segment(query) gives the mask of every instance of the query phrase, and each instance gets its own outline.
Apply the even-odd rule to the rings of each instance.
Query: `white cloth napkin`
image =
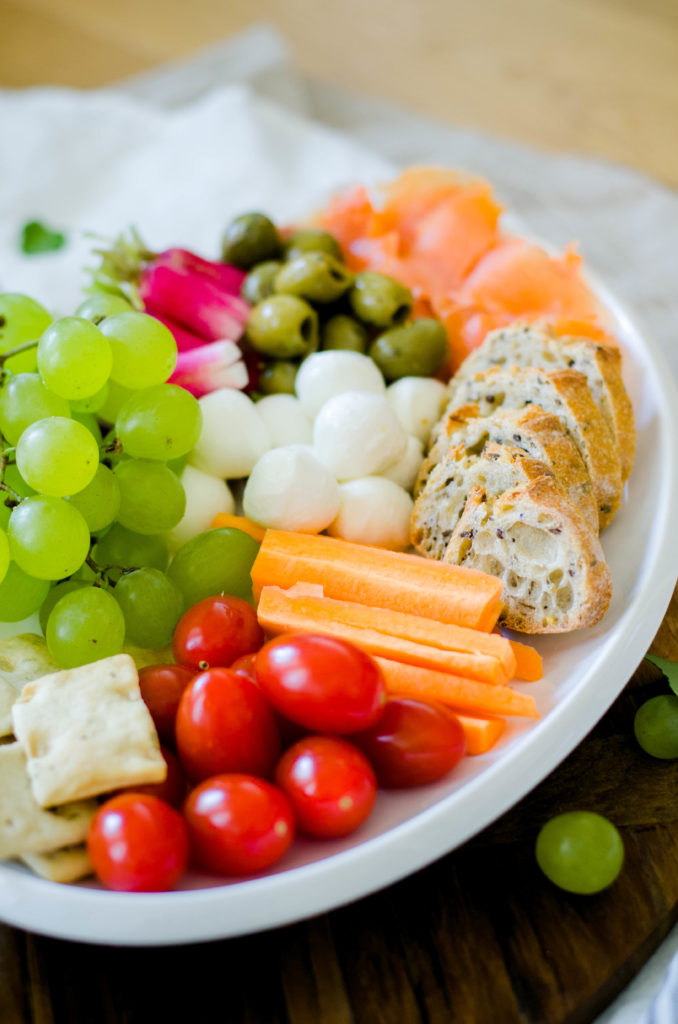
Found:
[[[548,154],[472,131],[452,128],[316,83],[304,82],[293,69],[283,43],[271,30],[261,26],[188,60],[120,84],[115,90],[82,93],[53,89],[0,92],[0,126],[13,145],[0,148],[0,290],[27,291],[61,314],[73,310],[87,277],[81,270],[92,244],[86,232],[113,235],[132,222],[153,249],[180,243],[216,256],[220,234],[231,214],[262,205],[283,221],[303,215],[330,190],[353,180],[382,180],[396,164],[434,162],[460,166],[487,176],[507,205],[534,233],[561,245],[578,238],[584,257],[644,318],[678,377],[676,266],[678,262],[678,197],[652,180],[621,167],[577,156]],[[678,960],[667,967],[678,944],[677,929],[597,1024],[674,1024],[678,1018]],[[17,242],[22,223],[43,218],[50,226],[69,230],[70,241],[65,251],[28,258],[21,256]]]

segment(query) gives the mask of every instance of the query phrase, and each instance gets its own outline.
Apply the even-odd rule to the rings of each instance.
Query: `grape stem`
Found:
[[[39,339],[36,340],[28,341],[6,352],[0,354],[0,368],[3,368],[6,361],[10,358],[23,352],[36,348],[39,343]]]
[[[113,441],[100,446],[100,451],[105,455],[111,455],[123,453],[123,445],[117,436]]]
[[[85,561],[88,566],[95,574],[96,578],[93,584],[95,586],[101,587],[103,580],[111,587],[116,587],[117,580],[109,575],[110,571],[114,569],[119,570],[121,575],[127,575],[132,572],[137,571],[137,567],[125,567],[114,565],[110,565],[102,567],[96,563],[91,554],[89,554]]]
[[[8,491],[8,496],[4,502],[5,506],[12,508],[17,506],[22,500],[21,496],[10,487],[4,480],[4,476],[9,460],[9,456],[15,449],[11,448],[3,451],[0,455],[0,490]]]

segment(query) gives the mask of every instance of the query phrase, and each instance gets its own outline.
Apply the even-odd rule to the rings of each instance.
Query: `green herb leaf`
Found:
[[[670,687],[674,694],[678,695],[678,662],[673,661],[648,654],[645,659],[648,660],[659,668],[667,678]]]
[[[64,233],[54,231],[37,221],[32,221],[23,226],[21,237],[21,248],[24,253],[30,255],[59,250],[66,244],[66,237]]]

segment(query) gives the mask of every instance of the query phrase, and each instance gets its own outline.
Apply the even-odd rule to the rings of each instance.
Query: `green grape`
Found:
[[[645,752],[656,758],[668,760],[678,758],[678,696],[667,694],[650,698],[639,707],[634,718],[634,734],[639,744]]]
[[[252,537],[240,530],[226,527],[204,532],[187,541],[177,552],[168,571],[169,576],[182,592],[186,609],[205,597],[222,593],[233,595],[252,601],[251,568],[260,547]]]
[[[97,411],[99,418],[107,423],[114,423],[117,418],[119,412],[126,400],[134,393],[131,389],[123,387],[111,380],[108,384],[108,394],[103,404]]]
[[[188,458],[186,454],[175,459],[169,460],[166,464],[172,471],[176,475],[180,478],[187,464]]]
[[[160,533],[172,529],[182,518],[185,510],[186,500],[184,489],[178,478],[162,463],[143,460],[128,459],[119,463],[114,469],[120,488],[120,506],[117,520],[129,529],[142,534]]]
[[[124,617],[118,604],[110,593],[99,587],[91,586],[74,590],[61,598],[53,609],[47,623],[46,638],[48,648],[53,658],[64,668],[72,668],[120,653],[124,644],[125,628]]]
[[[595,813],[586,811],[572,811],[554,817],[543,826],[538,835],[536,845],[536,858],[540,868],[553,883],[566,891],[579,894],[590,894],[598,892],[610,885],[617,877],[621,869],[624,857],[623,842],[617,829],[609,820]]]
[[[100,292],[91,295],[76,309],[75,316],[86,319],[98,325],[104,318],[113,314],[132,311],[133,307],[126,299],[121,296]]]
[[[1,293],[0,298],[0,353],[4,353],[33,340],[37,341],[52,321],[51,315],[38,303],[29,297],[16,293]],[[5,365],[12,373],[33,372],[37,365],[37,345],[36,348],[28,350],[9,359]]]
[[[38,492],[55,496],[64,496],[74,494],[83,489],[94,477],[99,461],[99,447],[94,437],[86,427],[72,419],[61,417],[49,417],[35,422],[26,429],[19,440],[16,450],[16,464],[25,481]]]
[[[100,464],[92,481],[81,491],[66,499],[81,513],[91,533],[97,533],[113,522],[117,515],[120,503],[120,491],[117,479],[112,471],[104,465]]]
[[[0,529],[0,582],[5,578],[10,562],[10,550],[8,538],[4,530]]]
[[[12,511],[8,529],[12,557],[25,572],[38,579],[57,580],[68,576],[77,571],[85,560],[89,552],[90,534],[87,524],[79,511],[63,499],[44,495],[35,495],[24,500]]]
[[[77,317],[64,317],[51,324],[41,337],[37,352],[38,367],[45,384],[55,393],[69,400],[86,398],[98,392],[107,383],[113,364],[113,357],[109,341],[96,326],[88,320]]]
[[[154,387],[135,392],[123,405],[116,420],[116,430],[125,452],[135,458],[145,458],[164,461],[184,455],[191,451],[199,439],[202,423],[201,408],[196,398],[184,389],[175,385],[161,384]]]
[[[162,571],[151,568],[143,568],[121,576],[115,587],[114,596],[121,608],[125,619],[126,639],[130,642],[146,648],[159,647],[171,641],[174,630],[183,610],[183,601],[181,593]]]
[[[100,425],[97,418],[93,413],[83,412],[72,410],[72,419],[81,424],[91,433],[97,443],[97,446],[101,445],[103,439]]]
[[[52,416],[70,418],[71,413],[68,401],[50,391],[37,373],[22,373],[15,376],[10,376],[5,379],[0,390],[0,431],[11,445],[16,445],[21,435],[29,425],[37,421]]]
[[[99,539],[92,552],[93,558],[97,565],[104,567],[111,566],[119,566],[125,568],[135,568],[150,567],[163,571],[167,568],[169,557],[166,541],[161,536],[149,534],[143,535],[134,532],[116,522],[105,535]]]
[[[141,389],[165,382],[173,372],[177,357],[177,345],[169,329],[153,317],[140,312],[124,312],[107,317],[101,324],[101,332],[109,339],[113,354],[112,380],[126,388]]]
[[[74,590],[90,585],[86,580],[72,578],[56,584],[49,591],[39,611],[39,622],[44,635],[46,631],[47,623],[50,615],[57,602],[66,594]]]
[[[6,466],[4,474],[4,482],[17,494],[21,497],[27,497],[36,493],[32,488],[28,486],[21,476],[15,464],[10,464]],[[13,506],[6,506],[5,500],[15,501],[7,492],[0,492],[0,528],[7,529]]]
[[[71,408],[74,413],[89,413],[98,412],[108,400],[110,389],[110,385],[107,381],[100,390],[87,397],[77,400],[71,401]]]
[[[27,574],[14,562],[10,562],[6,575],[0,585],[0,621],[7,622],[19,622],[31,615],[39,609],[46,597],[49,590],[49,582],[42,579],[37,579]]]

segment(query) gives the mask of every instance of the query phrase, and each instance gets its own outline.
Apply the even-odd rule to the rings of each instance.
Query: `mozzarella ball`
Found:
[[[381,372],[371,358],[357,352],[340,350],[333,350],[313,354],[302,362],[295,380],[295,390],[304,411],[312,421],[323,405],[330,399],[339,394],[349,391],[362,391],[380,395],[385,394],[385,383]]]
[[[269,431],[272,447],[279,447],[294,444],[312,444],[312,423],[304,412],[298,399],[291,394],[275,394],[263,398],[256,403],[256,410]]]
[[[413,487],[423,460],[423,446],[421,441],[415,437],[409,436],[405,453],[402,458],[381,472],[381,476],[391,480],[406,491],[411,491]]]
[[[243,506],[245,515],[263,526],[292,531],[316,533],[326,528],[336,516],[339,509],[339,487],[333,475],[305,446],[294,445],[273,449],[262,456],[255,465],[244,489]]]
[[[180,477],[186,496],[186,506],[184,515],[178,524],[170,531],[168,538],[171,548],[177,548],[193,537],[209,528],[215,516],[219,513],[232,514],[235,510],[234,498],[228,486],[222,479],[206,473],[188,464]]]
[[[272,446],[269,431],[251,399],[239,390],[224,388],[207,394],[199,400],[203,418],[203,423],[199,439],[189,458],[191,464],[207,473],[223,478],[235,479],[248,476],[257,461]]]
[[[318,458],[328,467],[339,481],[379,473],[404,456],[407,446],[407,436],[384,396],[356,391],[349,391],[332,398],[324,404],[315,420],[313,434],[313,447]]]
[[[447,387],[439,381],[432,378],[418,377],[404,377],[391,384],[386,390],[386,396],[399,421],[407,432],[426,444],[433,426],[439,419],[449,399]]]
[[[339,513],[327,529],[329,534],[349,541],[401,551],[410,545],[409,533],[413,502],[409,494],[395,483],[383,477],[367,476],[340,484],[340,506]]]

